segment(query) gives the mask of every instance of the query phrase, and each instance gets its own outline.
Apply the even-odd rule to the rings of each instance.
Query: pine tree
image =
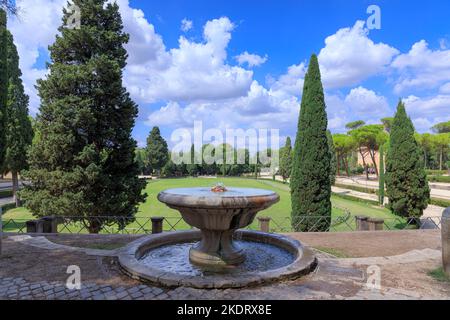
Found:
[[[168,147],[167,143],[161,135],[159,127],[154,127],[150,133],[147,139],[147,152],[149,164],[157,173],[159,175],[164,167],[169,161],[169,154]]]
[[[119,217],[127,218],[118,220],[120,229],[133,221],[139,203],[144,201],[146,197],[142,192],[145,186],[145,181],[138,179],[139,169],[134,159],[136,144],[131,135],[138,109],[122,84],[122,70],[126,65],[127,54],[124,45],[129,41],[129,36],[123,32],[123,25],[117,3],[106,3],[106,0],[73,0],[81,12],[81,28],[67,28],[68,20],[72,13],[64,9],[63,24],[59,29],[60,33],[50,48],[51,62],[47,79],[39,80],[37,87],[42,100],[36,125],[40,137],[32,147],[30,154],[30,169],[25,177],[32,183],[20,194],[26,201],[26,206],[38,217],[51,215],[71,216],[82,221],[91,233],[98,233],[105,224],[113,223]]]
[[[33,132],[30,119],[28,113],[28,108],[29,98],[24,92],[24,87],[21,78],[22,74],[19,65],[19,58],[17,50],[14,44],[12,34],[8,32],[8,89],[7,117],[6,130],[6,153],[4,169],[7,172],[11,172],[13,183],[13,193],[16,206],[20,206],[20,202],[17,193],[19,187],[18,180],[18,174],[23,170],[27,168],[27,153],[33,138]]]
[[[0,8],[0,169],[3,167],[5,158],[6,150],[6,121],[7,111],[8,85],[7,62],[7,45],[8,39],[6,26],[7,24],[7,19],[6,12]]]
[[[390,145],[387,157],[386,166],[386,180],[387,194],[389,198],[389,208],[395,214],[400,216],[417,218],[423,216],[423,210],[427,208],[430,196],[430,192],[425,171],[423,167],[421,152],[414,136],[414,127],[410,119],[406,113],[404,104],[400,100],[391,130]]]
[[[327,131],[327,136],[329,149],[330,157],[330,185],[334,185],[336,181],[337,163],[336,151],[335,148],[332,134],[328,129]]]
[[[283,178],[284,182],[285,181],[290,177],[292,169],[292,147],[291,138],[287,136],[285,147],[282,149],[281,154],[280,169],[280,173]]]
[[[384,158],[384,146],[382,145],[380,146],[379,155],[380,166],[379,169],[379,202],[382,207],[384,205],[385,191],[385,177]]]
[[[328,231],[331,219],[330,155],[327,136],[327,127],[328,123],[318,60],[316,55],[312,55],[308,70],[305,79],[296,141],[294,151],[293,166],[290,184],[291,188],[292,216],[292,223],[295,231]]]

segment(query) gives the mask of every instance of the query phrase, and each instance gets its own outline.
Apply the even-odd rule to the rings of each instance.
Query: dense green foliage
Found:
[[[380,205],[384,205],[385,191],[385,174],[384,155],[384,149],[383,144],[380,148],[379,152],[380,154],[380,166],[379,171],[380,169],[379,176],[379,199]]]
[[[311,225],[322,231],[328,230],[330,225],[331,210],[330,159],[330,155],[327,136],[327,127],[328,123],[323,89],[317,55],[312,55],[305,79],[296,141],[294,150],[292,174],[290,179],[292,210],[292,221],[294,229],[298,231],[310,229]],[[306,216],[317,216],[321,219],[301,219]]]
[[[432,130],[437,133],[450,133],[450,121],[448,121],[446,122],[438,123],[432,127]]]
[[[169,159],[169,152],[167,143],[161,135],[159,127],[154,127],[151,131],[147,139],[147,150],[148,162],[152,169],[155,170],[159,174],[162,169],[168,163]]]
[[[291,138],[287,137],[285,146],[280,152],[281,159],[280,160],[280,168],[279,170],[282,177],[284,181],[285,181],[290,178],[291,173],[292,169],[292,147]]]
[[[7,21],[6,12],[0,8],[0,168],[2,168],[6,152],[6,123],[8,86],[7,63],[7,31],[6,27]]]
[[[6,127],[6,152],[5,161],[3,167],[3,172],[11,172],[13,181],[13,194],[15,199],[16,205],[20,205],[17,193],[19,185],[18,180],[18,174],[23,170],[27,168],[27,153],[33,139],[33,132],[31,123],[28,112],[29,97],[24,92],[24,88],[21,77],[22,73],[19,67],[19,58],[17,50],[14,44],[12,34],[8,32],[8,62],[7,66],[8,76],[8,96],[6,118],[7,118]]]
[[[334,144],[333,137],[330,131],[328,129],[327,132],[327,136],[329,149],[330,157],[330,181],[331,185],[334,185],[336,181],[337,167],[337,161],[336,150]]]
[[[25,177],[31,182],[22,194],[28,208],[37,216],[57,215],[87,217],[89,232],[98,233],[110,220],[107,216],[133,217],[137,211],[138,204],[145,200],[146,195],[142,193],[146,183],[138,179],[139,169],[134,159],[136,144],[131,135],[138,109],[122,84],[122,70],[126,65],[127,54],[124,45],[128,42],[129,36],[123,32],[123,25],[118,5],[101,0],[82,1],[74,0],[74,4],[81,9],[81,27],[73,29],[66,26],[71,13],[64,9],[63,24],[54,44],[49,48],[52,62],[49,66],[49,73],[46,79],[37,81],[41,104],[36,124],[39,137],[32,146],[30,154],[30,168]]]
[[[404,104],[400,100],[391,130],[390,145],[387,157],[386,166],[386,178],[387,194],[389,198],[389,209],[395,214],[406,217],[419,217],[423,215],[423,210],[427,208],[430,196],[430,192],[425,171],[423,165],[420,148],[417,143],[414,136],[414,127],[411,120],[406,113]]]
[[[349,159],[352,155],[352,153],[355,148],[356,144],[352,136],[347,135],[343,134],[333,134],[333,140],[337,161],[337,175],[340,176],[342,172],[344,168],[346,173],[349,177],[350,173]]]

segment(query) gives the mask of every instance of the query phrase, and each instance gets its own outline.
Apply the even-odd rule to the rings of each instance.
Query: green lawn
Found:
[[[289,220],[291,208],[289,186],[275,181],[247,179],[241,178],[223,178],[215,179],[193,178],[186,178],[182,179],[167,179],[150,181],[147,186],[146,191],[148,195],[147,201],[140,206],[136,221],[127,227],[128,232],[145,231],[152,229],[148,218],[154,216],[162,216],[167,218],[164,229],[169,230],[173,225],[177,230],[186,229],[190,227],[182,221],[178,212],[167,207],[156,199],[158,193],[163,190],[172,188],[189,187],[209,187],[219,182],[223,182],[227,186],[271,189],[280,195],[280,202],[265,211],[260,213],[260,216],[268,216],[274,219],[270,226],[277,228],[280,231],[288,231],[290,226],[290,220]],[[333,208],[332,219],[345,216],[347,211],[351,213],[352,217],[346,222],[354,228],[354,215],[365,215],[378,218],[391,219],[396,218],[388,210],[370,205],[333,196],[332,198]],[[17,208],[9,211],[2,217],[6,224],[5,231],[13,232],[22,226],[26,220],[32,219],[32,214],[23,208]],[[338,224],[333,226],[333,231],[350,231],[349,227],[345,224]],[[77,232],[81,228],[76,225],[71,225],[67,227],[73,232]],[[387,220],[392,228],[398,223],[391,220]],[[8,224],[9,219],[14,219],[18,225],[12,223]],[[251,228],[255,229],[259,226],[254,222]],[[109,227],[108,231],[115,231],[116,227]],[[64,226],[60,226],[60,231],[65,232]]]

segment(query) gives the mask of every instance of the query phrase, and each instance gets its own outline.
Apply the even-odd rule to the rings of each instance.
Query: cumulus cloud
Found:
[[[450,95],[439,95],[431,97],[423,98],[412,95],[407,98],[403,100],[405,104],[407,110],[411,117],[415,118],[426,117],[429,119],[439,119],[445,117],[450,118],[449,112],[450,108]]]
[[[266,55],[262,57],[256,54],[251,54],[246,51],[245,52],[235,57],[239,64],[240,65],[242,65],[247,64],[250,68],[259,66],[263,64],[268,61],[268,56]]]
[[[409,52],[398,56],[392,63],[392,67],[400,73],[399,78],[396,82],[394,89],[396,93],[400,93],[410,89],[428,89],[438,87],[442,83],[450,81],[450,50],[443,49],[434,51],[428,48],[428,44],[425,40],[421,40],[413,45]]]
[[[182,36],[179,39],[179,47],[167,51],[168,63],[163,68],[157,68],[151,63],[130,66],[126,71],[127,81],[127,86],[134,98],[143,103],[152,103],[158,101],[197,101],[235,98],[246,94],[251,86],[253,76],[253,72],[237,66],[233,66],[226,63],[227,55],[227,47],[231,39],[231,34],[235,25],[226,17],[209,21],[205,24],[203,32],[204,42],[193,42]]]
[[[58,32],[57,28],[61,23],[62,9],[66,2],[65,0],[55,0],[51,1],[45,0],[17,0],[17,5],[21,8],[20,17],[13,17],[8,20],[8,27],[14,36],[14,40],[17,47],[20,58],[20,65],[23,75],[25,91],[30,97],[30,111],[35,114],[39,107],[40,102],[35,88],[36,80],[45,77],[47,71],[44,67],[38,68],[36,64],[40,56],[41,52],[46,52],[48,46],[53,43]]]
[[[325,46],[320,52],[318,57],[320,62],[325,88],[337,88],[355,85],[372,76],[380,74],[389,66],[392,60],[400,51],[384,43],[375,43],[368,37],[369,31],[364,25],[364,21],[357,21],[352,28],[344,28],[339,30],[334,34],[326,38],[325,42]]]
[[[363,116],[370,117],[376,116],[380,118],[389,114],[389,106],[387,101],[385,97],[377,95],[374,91],[364,88],[360,86],[360,87],[352,89],[345,99],[345,103],[346,103],[353,113],[355,113],[359,116]]]
[[[193,27],[193,21],[189,20],[185,18],[184,18],[181,23],[181,29],[183,32],[187,32],[191,30]]]

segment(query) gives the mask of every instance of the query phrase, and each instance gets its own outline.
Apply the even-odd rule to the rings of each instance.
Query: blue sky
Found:
[[[124,73],[124,83],[139,106],[140,112],[133,135],[142,146],[152,125],[158,125],[168,141],[173,130],[180,128],[191,128],[194,120],[203,122],[205,127],[220,128],[279,128],[282,138],[295,135],[304,74],[311,53],[318,53],[323,77],[331,131],[343,133],[346,122],[363,119],[369,123],[377,123],[381,117],[392,115],[399,98],[404,98],[409,112],[419,132],[425,132],[436,122],[450,120],[450,23],[448,17],[450,1],[430,0],[424,4],[417,1],[354,1],[336,0],[320,1],[292,0],[200,1],[174,0],[156,1],[118,0],[126,29],[132,38],[127,48],[130,55],[129,64]],[[64,0],[22,0],[23,6],[29,10],[20,20],[12,20],[10,25],[21,55],[26,87],[31,97],[31,110],[38,113],[39,100],[33,88],[34,80],[45,75],[45,63],[48,59],[47,46],[52,43],[60,22],[61,10]],[[367,30],[365,23],[369,16],[366,11],[370,5],[378,5],[381,10],[381,30]]]

